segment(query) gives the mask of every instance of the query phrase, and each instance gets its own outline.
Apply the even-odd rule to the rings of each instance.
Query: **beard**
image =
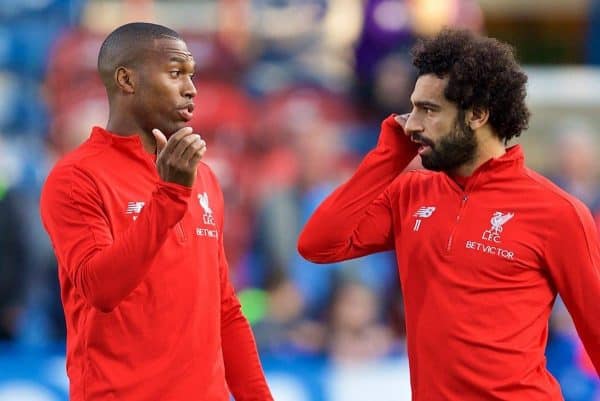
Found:
[[[454,129],[445,135],[436,143],[433,142],[416,134],[416,138],[421,140],[432,148],[428,154],[421,155],[422,164],[426,169],[434,171],[452,171],[463,165],[472,161],[475,157],[477,146],[477,141],[473,130],[465,124],[465,112],[461,110],[458,114]]]

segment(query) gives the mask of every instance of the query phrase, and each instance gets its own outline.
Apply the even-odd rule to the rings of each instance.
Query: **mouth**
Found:
[[[422,155],[432,148],[428,145],[424,144],[419,144],[418,150],[417,150],[419,155]]]
[[[427,152],[433,148],[433,144],[426,138],[425,138],[421,135],[417,134],[413,134],[411,137],[411,141],[416,144],[418,145],[418,154],[421,155]]]
[[[191,120],[193,118],[194,104],[190,103],[176,109],[179,115],[183,120],[187,122]]]

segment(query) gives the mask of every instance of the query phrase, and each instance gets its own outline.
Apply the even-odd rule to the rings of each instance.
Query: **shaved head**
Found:
[[[197,93],[192,79],[195,71],[194,59],[185,42],[176,31],[163,26],[149,23],[129,23],[118,28],[108,35],[101,47],[98,58],[98,69],[108,95],[109,111],[109,120],[107,127],[117,132],[144,133],[145,137],[153,140],[152,130],[156,128],[164,132],[167,137],[178,130],[189,125],[194,107],[193,99]]]
[[[113,92],[116,87],[114,78],[115,70],[119,67],[135,68],[142,64],[149,50],[153,48],[155,40],[164,39],[170,39],[181,40],[180,35],[175,31],[169,28],[159,25],[150,23],[137,22],[124,25],[114,30],[104,41],[100,49],[98,59],[98,71],[109,95]]]

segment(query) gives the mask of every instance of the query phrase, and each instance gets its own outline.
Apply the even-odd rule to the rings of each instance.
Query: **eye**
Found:
[[[171,70],[173,71],[169,71],[169,73],[172,79],[173,78],[178,78],[180,76],[181,72],[178,70]]]

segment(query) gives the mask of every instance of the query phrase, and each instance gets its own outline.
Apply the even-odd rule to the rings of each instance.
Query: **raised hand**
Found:
[[[197,168],[199,162],[206,151],[206,143],[198,134],[194,134],[191,127],[186,127],[177,131],[167,140],[165,135],[158,129],[151,130],[156,140],[156,149],[157,157],[156,164],[158,173],[162,180],[186,186],[191,187],[195,181]]]
[[[406,132],[405,125],[406,127],[406,123],[410,115],[410,113],[405,113],[407,114],[397,115],[394,118],[396,121],[402,128],[405,134],[408,135]]]

